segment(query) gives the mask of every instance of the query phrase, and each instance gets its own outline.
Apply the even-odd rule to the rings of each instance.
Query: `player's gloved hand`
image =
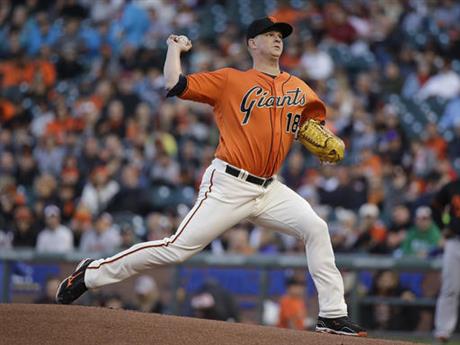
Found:
[[[178,48],[181,52],[185,52],[189,51],[192,47],[192,43],[190,39],[187,36],[183,35],[175,35],[173,34],[168,37],[167,42],[168,47],[174,47]]]
[[[345,147],[344,143],[339,137],[332,133],[329,129],[325,127],[317,120],[309,119],[303,123],[298,132],[298,139],[302,144],[305,147],[313,154],[319,158],[321,162],[332,163],[336,163],[344,158]]]

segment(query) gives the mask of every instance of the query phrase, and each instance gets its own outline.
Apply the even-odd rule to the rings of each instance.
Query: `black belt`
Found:
[[[245,181],[258,185],[262,186],[265,188],[269,186],[273,181],[273,177],[268,178],[266,179],[255,176],[248,173],[245,179]],[[239,178],[240,176],[241,170],[228,165],[227,165],[225,169],[225,172],[235,177]]]

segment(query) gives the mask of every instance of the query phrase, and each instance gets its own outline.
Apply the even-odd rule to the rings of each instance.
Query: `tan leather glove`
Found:
[[[310,119],[305,121],[299,130],[298,139],[302,144],[305,147],[313,154],[319,158],[322,162],[335,163],[343,159],[345,148],[344,142],[337,136],[324,126],[317,120]]]

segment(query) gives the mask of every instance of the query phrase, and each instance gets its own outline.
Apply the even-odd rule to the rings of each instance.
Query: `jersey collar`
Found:
[[[265,73],[252,68],[251,71],[257,75],[263,77],[264,79],[273,81],[277,82],[281,81],[282,82],[288,79],[289,77],[289,73],[282,71],[281,70],[280,74],[275,77],[269,75]]]

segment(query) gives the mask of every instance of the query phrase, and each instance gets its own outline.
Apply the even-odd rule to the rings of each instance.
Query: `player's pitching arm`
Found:
[[[180,57],[181,53],[189,51],[192,47],[192,43],[186,36],[170,35],[167,40],[168,49],[165,62],[163,71],[164,75],[165,83],[165,88],[169,91],[178,83],[180,75],[182,74],[182,70]]]

